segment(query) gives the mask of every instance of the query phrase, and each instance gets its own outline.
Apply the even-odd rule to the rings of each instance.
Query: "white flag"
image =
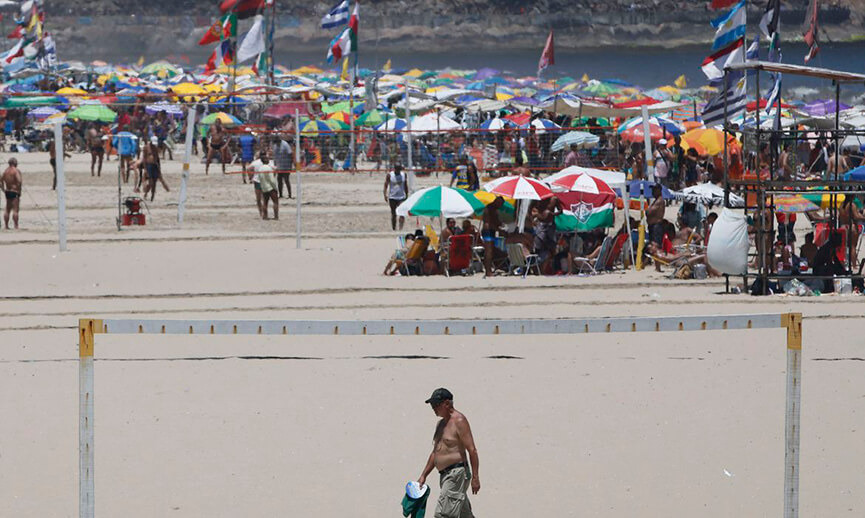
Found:
[[[257,14],[253,25],[245,36],[238,49],[237,56],[237,62],[240,63],[252,58],[265,51],[265,47],[263,25],[263,16]]]

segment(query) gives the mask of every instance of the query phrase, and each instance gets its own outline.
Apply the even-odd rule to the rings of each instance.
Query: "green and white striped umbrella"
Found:
[[[420,189],[411,195],[401,204],[396,209],[397,214],[401,216],[436,217],[467,217],[483,212],[484,205],[471,193],[462,189],[440,186]]]

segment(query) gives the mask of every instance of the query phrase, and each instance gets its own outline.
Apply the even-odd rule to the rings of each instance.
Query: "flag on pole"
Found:
[[[239,19],[245,19],[253,16],[259,12],[265,5],[265,0],[223,0],[220,5],[220,12],[224,14],[231,12],[236,14]]]
[[[538,66],[538,71],[537,75],[540,76],[542,72],[550,66],[555,64],[554,55],[554,38],[552,29],[551,28],[546,43],[541,55]]]
[[[737,40],[744,37],[746,32],[746,0],[742,0],[732,8],[729,12],[722,16],[717,18],[711,22],[716,31],[712,50],[718,50],[727,47]]]
[[[346,24],[349,19],[349,4],[348,0],[343,0],[335,6],[326,14],[321,18],[321,27],[327,29],[337,27]]]
[[[23,55],[24,38],[21,38],[6,54],[3,60],[3,64],[10,64],[14,59]]]
[[[228,39],[236,36],[237,28],[237,15],[234,13],[228,13],[215,22],[205,33],[199,41],[199,45],[205,45],[218,42],[223,39]]]
[[[343,60],[342,70],[340,75],[340,79],[344,81],[348,81],[349,79],[348,69],[349,59],[347,55]]]
[[[206,71],[209,72],[217,68],[222,65],[231,65],[234,61],[234,57],[233,46],[231,40],[222,40],[216,47],[212,53],[206,65]]]
[[[256,15],[253,25],[247,33],[238,48],[237,55],[237,62],[241,63],[258,55],[265,52],[264,32],[262,15]]]
[[[779,26],[780,8],[780,0],[768,0],[765,12],[759,24],[759,26],[763,34],[771,41],[777,31]]]
[[[738,0],[711,0],[711,8],[717,10],[726,8],[731,6],[735,4]]]
[[[332,41],[328,50],[327,59],[328,64],[332,62],[357,51],[357,43],[359,23],[359,16],[358,5],[356,2],[353,14],[349,21],[349,26],[345,29]]]
[[[744,37],[736,40],[728,46],[721,49],[705,58],[701,66],[704,73],[710,81],[716,81],[722,78],[724,74],[724,67],[735,62],[739,62],[744,61],[743,46],[744,48]]]
[[[728,120],[742,113],[744,113],[747,107],[746,84],[746,76],[742,73],[739,78],[734,82],[730,79],[730,88],[725,88],[709,101],[702,111],[702,119],[706,127],[712,127],[722,125],[724,120],[725,110],[725,100],[726,102],[726,111]]]
[[[805,57],[804,60],[806,64],[819,52],[818,39],[818,21],[817,17],[818,13],[818,5],[817,0],[810,0],[806,16],[804,27],[805,28],[804,39],[805,43],[810,47],[808,53]]]
[[[255,61],[252,66],[252,70],[256,75],[260,75],[262,72],[267,70],[267,53],[262,51],[257,57]]]

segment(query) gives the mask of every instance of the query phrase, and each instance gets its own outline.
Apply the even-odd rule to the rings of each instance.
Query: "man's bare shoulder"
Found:
[[[468,422],[466,416],[462,413],[456,410],[454,410],[452,416],[451,414],[451,419],[455,424],[460,425]]]

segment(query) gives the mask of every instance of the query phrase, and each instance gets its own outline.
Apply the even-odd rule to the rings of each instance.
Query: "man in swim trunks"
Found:
[[[474,518],[467,492],[470,486],[473,494],[477,494],[481,486],[478,473],[479,463],[478,453],[469,423],[465,416],[453,407],[453,394],[445,388],[437,388],[426,402],[430,404],[436,416],[440,418],[434,434],[432,451],[418,481],[421,486],[425,483],[434,466],[440,474],[440,493],[435,512],[435,518]]]
[[[208,130],[209,144],[206,161],[205,174],[209,173],[209,165],[213,156],[218,155],[221,161],[223,174],[225,174],[225,165],[230,159],[228,148],[228,136],[223,127],[221,120],[217,118],[212,126]]]
[[[87,140],[87,144],[91,154],[91,176],[96,176],[94,173],[94,167],[98,161],[98,176],[101,176],[101,171],[105,152],[102,137],[96,128],[94,124],[90,123],[86,136]]]
[[[161,175],[161,167],[159,155],[159,144],[158,137],[153,136],[149,144],[145,145],[142,151],[142,158],[146,171],[146,181],[144,193],[145,199],[149,190],[151,194],[151,203],[154,199],[157,184]]]
[[[18,163],[15,157],[9,159],[7,168],[0,177],[0,187],[4,192],[6,200],[6,208],[4,214],[4,223],[7,230],[9,229],[10,212],[13,220],[15,229],[19,229],[19,206],[23,183],[21,172],[17,168]]]
[[[482,221],[481,234],[483,242],[485,275],[489,277],[494,273],[492,268],[496,233],[502,225],[499,216],[498,211],[504,204],[504,200],[501,196],[497,196],[496,199],[485,207],[482,216]]]

